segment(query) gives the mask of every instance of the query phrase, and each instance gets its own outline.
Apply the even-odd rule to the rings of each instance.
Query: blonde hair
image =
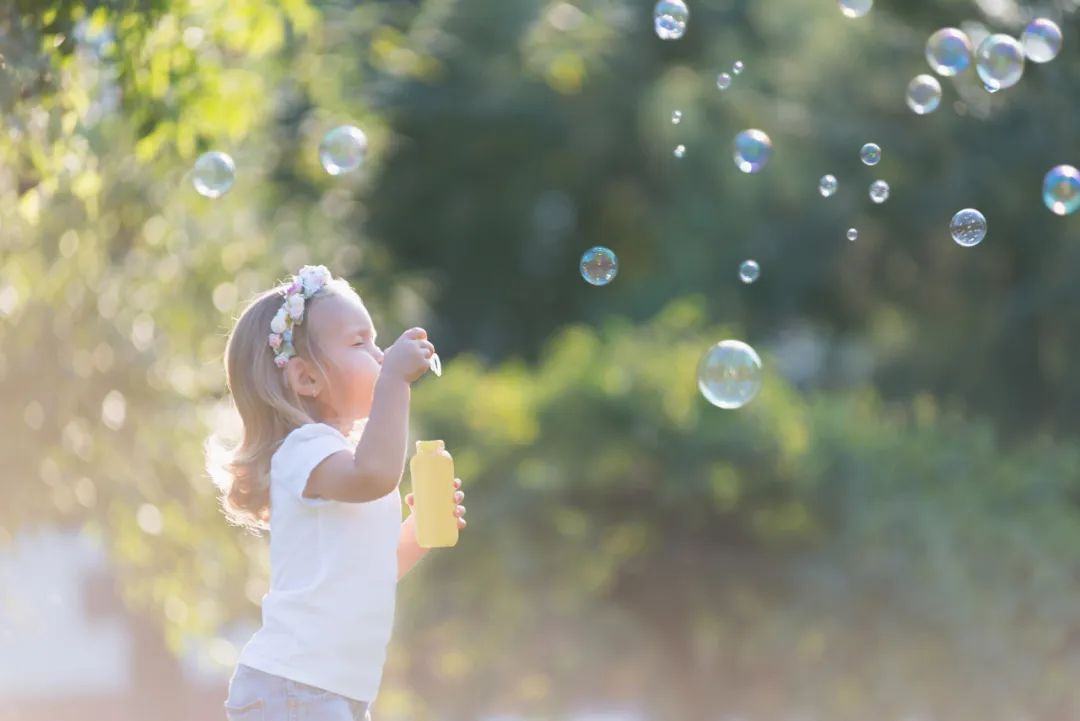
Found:
[[[205,440],[206,468],[219,492],[219,504],[229,523],[243,528],[257,536],[270,528],[270,498],[269,469],[272,455],[291,431],[302,425],[319,421],[312,399],[300,396],[288,383],[285,371],[276,366],[268,342],[272,320],[282,305],[284,292],[291,280],[254,297],[237,319],[227,339],[224,360],[227,386],[241,425],[240,439],[231,445],[218,428]],[[333,295],[360,298],[346,281],[334,277],[305,303],[304,322],[293,327],[293,343],[297,356],[311,361],[328,381],[317,339],[308,332],[310,309],[322,299]]]

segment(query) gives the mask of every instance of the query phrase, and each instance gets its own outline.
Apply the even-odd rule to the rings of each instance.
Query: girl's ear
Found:
[[[321,381],[308,362],[299,356],[290,357],[285,369],[290,387],[300,396],[316,398],[321,390]]]

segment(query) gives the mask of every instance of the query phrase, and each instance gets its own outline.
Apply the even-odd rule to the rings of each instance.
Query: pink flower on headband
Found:
[[[270,346],[274,351],[278,351],[282,344],[282,335],[275,333],[269,335],[268,342]]]
[[[277,354],[274,359],[275,365],[279,368],[283,369],[288,363],[289,357],[282,354]]]

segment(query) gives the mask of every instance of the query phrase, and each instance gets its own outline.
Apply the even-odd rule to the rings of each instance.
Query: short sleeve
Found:
[[[294,430],[287,436],[273,456],[271,462],[271,484],[276,484],[289,496],[310,507],[317,507],[334,501],[330,499],[305,497],[303,494],[310,476],[316,467],[329,456],[340,451],[353,452],[352,444],[336,429],[324,423],[314,423],[304,425]]]

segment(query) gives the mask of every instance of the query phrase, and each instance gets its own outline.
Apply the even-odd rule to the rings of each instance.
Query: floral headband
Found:
[[[330,271],[323,265],[315,266],[307,265],[302,267],[291,283],[282,293],[284,300],[282,306],[271,322],[271,332],[267,342],[274,353],[274,363],[279,368],[284,368],[290,358],[296,355],[293,345],[293,328],[303,322],[305,301],[309,299],[332,279]]]

